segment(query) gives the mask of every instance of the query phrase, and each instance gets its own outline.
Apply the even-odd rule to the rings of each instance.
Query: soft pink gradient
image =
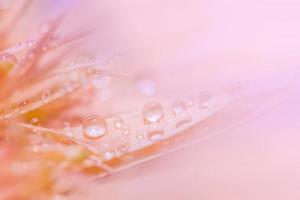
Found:
[[[98,37],[91,42],[91,46],[96,50],[99,57],[104,59],[115,52],[130,50],[131,51],[114,64],[114,69],[139,76],[148,75],[159,83],[157,98],[163,100],[181,97],[191,94],[195,94],[204,89],[209,89],[238,81],[250,83],[251,90],[255,91],[262,88],[276,88],[280,85],[288,85],[284,95],[284,102],[261,116],[256,117],[247,123],[229,130],[219,136],[203,141],[161,158],[112,176],[98,183],[97,187],[86,188],[82,186],[83,194],[73,198],[81,199],[132,200],[138,199],[149,200],[180,200],[185,199],[234,200],[299,199],[300,167],[299,132],[300,128],[299,83],[298,78],[300,61],[299,57],[300,47],[300,2],[295,0],[251,0],[246,1],[230,0],[126,0],[102,0],[88,3],[84,1],[78,9],[78,13],[84,12],[88,22],[99,26]],[[124,109],[131,110],[139,108],[146,98],[128,99],[134,94],[122,94],[122,100],[118,95],[113,99],[120,105],[116,110]],[[215,127],[214,123],[219,124],[231,115],[238,108],[233,105],[232,110],[227,110],[222,117],[216,118],[210,126]],[[258,101],[267,94],[252,99],[253,102]],[[192,130],[201,133],[201,126]]]

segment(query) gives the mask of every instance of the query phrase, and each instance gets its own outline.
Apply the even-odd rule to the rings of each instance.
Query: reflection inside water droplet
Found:
[[[178,101],[174,103],[172,109],[173,109],[173,113],[176,115],[182,115],[186,113],[187,112],[185,104],[183,101]]]
[[[96,139],[103,136],[107,133],[107,124],[104,119],[94,116],[92,116],[88,118],[84,121],[84,135],[88,138],[92,139]]]
[[[131,133],[130,129],[127,128],[122,130],[122,134],[126,136],[130,135]]]
[[[114,125],[116,129],[119,129],[123,127],[123,123],[124,123],[122,118],[118,117],[115,117],[114,120]]]
[[[156,131],[149,132],[148,135],[148,139],[152,141],[158,141],[162,139],[164,134],[163,130],[154,130]]]
[[[176,127],[179,127],[191,121],[192,120],[192,116],[188,111],[185,102],[181,101],[177,101],[173,104],[172,109],[173,113],[175,117],[176,123]]]
[[[145,121],[149,123],[152,123],[157,122],[163,118],[164,114],[161,104],[157,102],[150,102],[146,104],[145,105],[143,109],[143,116]]]
[[[103,156],[105,160],[108,160],[106,161],[113,159],[114,155],[114,152],[110,151],[105,151],[107,152],[104,152]]]
[[[38,125],[39,123],[39,119],[37,118],[32,118],[30,121],[30,123],[34,125]]]

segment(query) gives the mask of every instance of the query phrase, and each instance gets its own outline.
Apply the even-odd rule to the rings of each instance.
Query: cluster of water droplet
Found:
[[[83,121],[83,125],[81,131],[84,138],[98,146],[101,156],[106,162],[120,156],[126,156],[128,152],[134,151],[172,136],[172,133],[165,132],[167,130],[176,129],[192,121],[197,114],[198,110],[203,110],[209,108],[209,95],[198,97],[183,101],[176,101],[171,105],[170,109],[165,108],[158,102],[152,101],[145,104],[142,111],[143,125],[143,129],[128,126],[128,121],[118,116],[108,119],[97,116],[93,116],[89,117]],[[174,121],[169,123],[168,118]],[[111,131],[111,135],[107,133]]]
[[[151,141],[157,141],[163,138],[164,132],[162,124],[163,119],[164,115],[164,111],[161,104],[153,101],[154,102],[149,102],[144,105],[143,112],[143,116],[145,124],[145,128],[148,136],[148,139]]]
[[[172,106],[172,111],[175,117],[176,122],[176,126],[179,127],[185,124],[186,123],[190,122],[192,119],[192,115],[188,112],[186,104],[184,101],[176,101]]]

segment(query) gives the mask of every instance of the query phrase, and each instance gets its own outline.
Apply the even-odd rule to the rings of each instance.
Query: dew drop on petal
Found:
[[[131,131],[130,130],[126,128],[127,129],[123,129],[122,134],[126,136],[130,135],[131,133]]]
[[[149,123],[152,123],[157,122],[163,118],[164,114],[161,104],[157,102],[150,102],[146,104],[145,105],[143,109],[143,116],[145,121]]]
[[[18,104],[18,109],[20,109],[28,105],[29,101],[27,100],[25,100],[21,102]]]
[[[201,95],[200,95],[199,99],[201,108],[205,109],[208,108],[209,108],[210,104],[210,102],[209,102],[211,98],[211,94],[209,92],[205,92]]]
[[[107,124],[105,120],[101,118],[94,116],[90,116],[92,117],[88,117],[84,122],[84,136],[91,139],[95,139],[99,138],[103,136],[107,133]]]
[[[70,93],[77,89],[80,85],[78,82],[74,81],[68,81],[70,82],[66,82],[62,87],[62,91],[63,89],[66,93]]]
[[[105,160],[109,160],[113,159],[114,155],[115,155],[114,152],[110,151],[105,151],[103,155]]]
[[[124,123],[122,118],[118,117],[115,117],[114,120],[114,125],[116,129],[118,129],[122,128]]]
[[[15,55],[11,54],[5,54],[1,56],[0,57],[0,61],[5,61],[11,64],[16,64],[17,62],[17,57]]]
[[[43,93],[42,92],[41,100],[45,103],[46,103],[50,100],[49,99],[51,93],[49,90],[47,91]]]
[[[128,142],[126,139],[122,139],[118,142],[117,146],[118,147],[116,147],[119,152],[127,152],[129,150],[130,146],[129,140]]]
[[[26,42],[27,47],[32,47],[34,43],[32,40],[30,40]]]
[[[192,116],[188,111],[186,105],[186,103],[182,101],[178,101],[174,103],[172,107],[173,114],[175,115],[176,123],[176,127],[179,127],[191,121],[192,120]]]
[[[143,140],[144,139],[144,135],[140,134],[139,134],[136,136],[138,140]]]
[[[164,131],[163,127],[161,123],[153,123],[151,124],[146,126],[147,134],[149,140],[153,141],[157,141],[162,139],[164,135]]]
[[[174,103],[172,109],[174,114],[177,115],[181,115],[185,114],[187,110],[186,111],[186,107],[183,101],[178,101]]]
[[[165,133],[161,130],[157,130],[159,131],[153,131],[148,133],[148,139],[152,141],[157,141],[161,140],[164,134]]]
[[[35,117],[31,119],[30,122],[30,123],[34,125],[38,125],[39,123],[39,119]]]

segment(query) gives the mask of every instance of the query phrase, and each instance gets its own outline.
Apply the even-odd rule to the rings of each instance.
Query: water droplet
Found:
[[[49,91],[44,92],[41,97],[41,100],[45,103],[49,102],[49,98],[51,94],[52,93],[48,90]]]
[[[156,130],[158,131],[153,131],[148,133],[148,136],[149,140],[154,141],[158,141],[162,139],[164,134],[165,133],[161,130]]]
[[[95,68],[88,68],[87,70],[89,71],[87,72],[91,77],[95,79],[100,78],[104,77],[103,76],[103,71],[99,69]]]
[[[94,116],[92,116],[88,118],[84,121],[84,135],[88,138],[92,139],[96,139],[101,137],[105,135],[107,132],[107,124],[105,120],[101,118]]]
[[[17,63],[17,57],[15,55],[11,54],[5,54],[1,56],[0,55],[0,60],[8,62],[11,64],[13,64],[13,65]]]
[[[152,123],[157,122],[163,118],[164,114],[161,104],[156,102],[150,102],[146,104],[145,105],[143,109],[143,116],[145,121],[149,123]]]
[[[122,118],[118,117],[115,117],[114,120],[114,125],[116,129],[118,129],[122,128],[124,123]]]
[[[30,102],[27,100],[25,100],[21,102],[18,104],[18,109],[20,109],[26,106],[28,106],[26,105]]]
[[[204,93],[200,95],[199,100],[201,108],[204,108],[205,109],[209,107],[210,105],[209,101],[211,98],[211,94],[208,92],[202,92]]]
[[[164,134],[164,132],[163,127],[161,123],[153,123],[147,126],[146,127],[148,138],[148,139],[152,141],[156,141],[161,140]]]
[[[173,104],[172,109],[175,116],[176,122],[176,127],[179,127],[185,124],[186,123],[190,122],[192,120],[192,116],[191,115],[187,110],[185,102],[181,101],[178,101]]]
[[[32,47],[34,43],[33,40],[30,40],[26,42],[27,46],[28,47]]]
[[[67,82],[64,84],[62,89],[67,93],[71,93],[72,92],[80,86],[80,84],[78,82],[74,81],[70,81],[68,82]]]
[[[116,147],[119,152],[127,152],[129,150],[130,146],[130,145],[129,141],[123,138],[124,139],[122,139],[118,142],[117,147]]]
[[[30,121],[31,124],[35,125],[39,124],[39,119],[37,118],[32,118]]]
[[[187,112],[185,103],[182,101],[178,101],[174,103],[172,109],[173,109],[173,113],[176,115],[182,115],[186,113]]]
[[[131,133],[132,132],[128,129],[123,129],[122,134],[126,136],[130,135]]]
[[[193,96],[191,98],[190,96],[187,100],[186,105],[188,108],[192,108],[196,106],[197,106],[196,100],[197,98]]]
[[[105,151],[103,155],[105,160],[109,160],[113,159],[114,155],[114,152],[110,151],[106,151],[106,153]]]
[[[138,140],[143,140],[144,139],[144,135],[143,134],[139,134],[136,136]]]

